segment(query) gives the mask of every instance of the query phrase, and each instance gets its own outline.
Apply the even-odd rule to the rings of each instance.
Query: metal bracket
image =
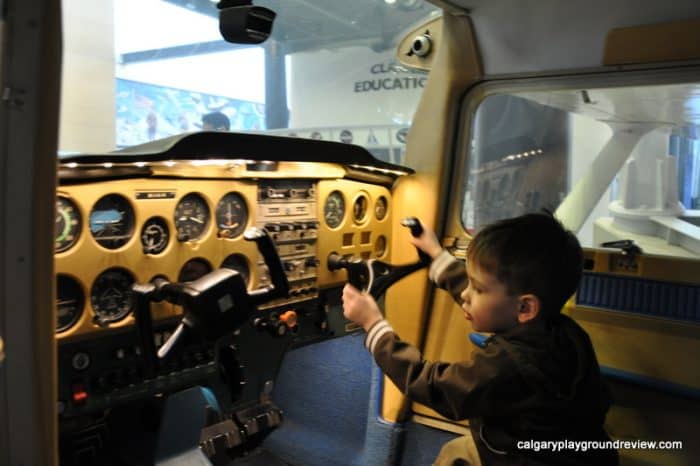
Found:
[[[642,249],[632,240],[627,239],[625,240],[612,241],[601,243],[600,247],[620,249],[622,256],[620,265],[625,269],[629,271],[636,270],[638,269],[638,264],[637,257],[643,253]]]

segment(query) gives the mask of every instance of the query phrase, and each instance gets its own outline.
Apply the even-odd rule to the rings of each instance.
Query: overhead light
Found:
[[[396,0],[384,0],[386,4],[392,5],[396,3]]]

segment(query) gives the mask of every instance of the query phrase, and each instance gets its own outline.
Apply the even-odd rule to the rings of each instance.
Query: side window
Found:
[[[603,242],[632,239],[645,253],[675,257],[700,258],[700,154],[698,127],[688,115],[691,84],[533,92],[492,95],[482,100],[471,117],[470,138],[463,184],[462,224],[472,234],[483,226],[497,220],[547,208],[555,213],[576,233],[584,247],[600,247]]]
[[[569,139],[570,118],[567,112],[513,95],[494,95],[486,98],[479,106],[474,117],[469,163],[466,174],[466,192],[463,208],[463,223],[469,232],[475,232],[479,227],[501,219],[515,216],[545,208],[554,211],[568,191],[570,183],[569,176],[571,160]]]

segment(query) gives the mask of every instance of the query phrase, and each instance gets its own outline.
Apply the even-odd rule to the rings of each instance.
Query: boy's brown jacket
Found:
[[[366,343],[377,363],[398,388],[413,400],[429,407],[448,418],[455,420],[470,419],[470,427],[484,465],[516,464],[587,465],[618,465],[617,453],[613,450],[561,451],[518,449],[518,442],[532,440],[610,440],[602,427],[609,407],[609,397],[602,381],[597,361],[589,337],[582,328],[567,316],[561,315],[551,321],[536,319],[489,338],[484,348],[476,348],[470,361],[451,363],[425,361],[416,348],[400,340],[387,323],[382,321],[369,330]],[[452,259],[436,278],[437,285],[447,290],[459,302],[459,294],[466,286],[466,272],[462,262]]]

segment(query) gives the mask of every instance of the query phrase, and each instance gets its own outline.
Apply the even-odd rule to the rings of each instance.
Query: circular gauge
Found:
[[[84,309],[85,297],[81,286],[76,280],[66,275],[58,274],[56,284],[57,289],[56,298],[57,318],[56,327],[56,331],[61,332],[66,330],[73,326],[80,318]]]
[[[242,277],[247,287],[249,283],[250,272],[247,259],[243,255],[239,254],[231,254],[225,259],[221,265],[221,268],[227,268],[238,272]]]
[[[55,234],[55,252],[62,252],[67,250],[75,244],[79,237],[82,226],[82,221],[80,213],[75,203],[71,200],[65,197],[58,197],[56,203]]]
[[[381,257],[385,254],[386,250],[386,245],[387,245],[385,236],[381,235],[379,237],[378,235],[376,242],[375,241],[374,251],[377,257]]]
[[[131,312],[134,306],[134,298],[132,290],[132,286],[134,282],[134,278],[128,271],[118,268],[112,268],[101,273],[96,279],[92,286],[90,294],[90,299],[95,316],[94,321],[101,326],[121,320]]]
[[[183,197],[178,203],[175,209],[174,216],[178,241],[191,241],[200,238],[206,231],[208,227],[210,218],[210,212],[206,201],[198,194],[191,193]]]
[[[324,218],[327,225],[331,228],[336,228],[341,224],[345,214],[345,205],[343,196],[340,191],[333,191],[327,198],[324,205]]]
[[[385,196],[380,196],[377,200],[375,204],[375,216],[377,220],[381,221],[386,217],[388,209],[388,202]]]
[[[212,271],[212,267],[205,259],[195,258],[186,262],[181,269],[178,276],[178,282],[187,282],[196,280]]]
[[[368,198],[364,195],[359,195],[355,200],[353,204],[353,218],[356,223],[360,223],[366,219],[367,212],[368,206]]]
[[[152,217],[145,222],[141,231],[141,241],[144,254],[160,254],[167,247],[169,240],[169,230],[165,219],[158,217]]]
[[[108,249],[116,249],[126,244],[133,235],[134,227],[134,211],[127,199],[119,195],[111,194],[103,197],[94,205],[90,214],[89,222],[91,234],[100,245]]]
[[[248,212],[245,201],[241,195],[234,192],[225,195],[218,203],[216,209],[216,220],[219,231],[219,236],[226,238],[235,238],[244,232],[248,219]]]

